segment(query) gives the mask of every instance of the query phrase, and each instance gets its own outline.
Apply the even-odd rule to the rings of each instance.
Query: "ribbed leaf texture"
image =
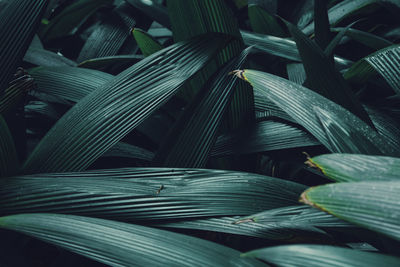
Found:
[[[14,141],[8,128],[7,124],[2,115],[0,115],[0,177],[8,176],[13,175],[18,171],[19,163],[17,156],[17,153],[15,148]]]
[[[305,266],[316,267],[365,267],[367,266],[372,267],[384,265],[387,266],[398,266],[400,263],[400,259],[392,256],[375,253],[360,251],[348,248],[331,246],[317,245],[288,245],[286,246],[279,246],[260,249],[242,254],[246,259],[248,257],[262,259],[275,266],[286,267],[292,266],[301,267]]]
[[[367,151],[371,154],[375,154],[380,151],[380,153],[388,155],[398,155],[400,151],[398,149],[391,146],[378,133],[357,117],[339,105],[308,89],[285,79],[274,75],[252,70],[245,70],[243,74],[246,80],[250,82],[256,91],[273,101],[279,107],[296,120],[300,124],[304,127],[318,140],[332,152],[349,153],[361,153],[358,151]]]
[[[369,181],[365,182],[359,182],[339,183],[313,187],[304,192],[301,197],[302,202],[311,205],[345,220],[366,228],[370,230],[378,232],[397,240],[400,240],[400,223],[399,219],[400,213],[400,208],[398,204],[398,197],[400,193],[400,181]]]
[[[104,85],[100,87],[81,100],[60,119],[39,143],[25,163],[24,172],[42,172],[82,170],[86,168],[106,151],[114,145],[164,103],[178,90],[180,86],[206,64],[227,41],[225,36],[208,36],[171,46],[143,60],[126,70]]]
[[[314,164],[328,177],[337,182],[343,182],[375,180],[377,181],[382,180],[400,180],[400,158],[377,156],[373,156],[358,154],[328,154],[324,155],[321,155],[308,160]]]
[[[136,225],[93,218],[59,214],[21,214],[0,218],[0,227],[20,232],[29,235],[111,266],[226,266],[227,263],[231,266],[269,266],[255,260],[240,258],[240,252],[212,242],[193,237],[157,229]]]
[[[14,73],[21,62],[32,40],[41,18],[45,10],[47,2],[46,0],[30,1],[32,0],[15,0],[4,2],[0,12],[0,41],[1,39],[0,50],[1,65],[0,72],[0,96],[3,96],[8,84],[12,79]]]
[[[73,173],[45,174],[7,178],[1,179],[0,196],[0,213],[4,215],[31,212],[51,212],[99,217],[127,221],[191,218],[209,216],[242,216],[256,213],[264,210],[296,204],[300,193],[307,188],[303,185],[280,179],[255,174],[225,171],[193,169],[168,169],[150,168],[144,169],[128,168],[126,169],[115,169]]]

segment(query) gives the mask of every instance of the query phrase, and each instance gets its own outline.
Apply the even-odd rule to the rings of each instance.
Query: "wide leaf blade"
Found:
[[[319,245],[286,245],[266,248],[255,250],[242,254],[242,257],[258,258],[266,261],[277,266],[296,266],[301,267],[305,266],[320,267],[356,267],[354,266],[362,267],[367,266],[372,267],[385,265],[386,266],[398,266],[400,263],[400,259],[392,256],[375,253],[360,251],[348,248]]]
[[[375,180],[400,180],[400,158],[380,156],[373,156],[358,154],[327,154],[311,158],[309,161],[322,171],[326,176],[335,181],[340,182],[345,182]]]
[[[0,227],[20,232],[53,244],[82,255],[111,266],[191,266],[195,265],[204,266],[226,266],[227,262],[230,266],[267,266],[263,263],[253,260],[239,258],[240,252],[221,245],[200,239],[184,235],[148,227],[93,218],[58,214],[21,214],[0,218]]]
[[[307,188],[303,185],[281,179],[249,173],[227,171],[192,169],[142,168],[125,168],[71,173],[42,174],[4,178],[0,180],[0,214],[5,215],[30,212],[48,212],[91,216],[126,221],[154,220],[192,218],[210,216],[245,216],[273,208],[295,205],[301,192]]]
[[[258,93],[271,100],[279,107],[292,117],[305,128],[326,147],[333,152],[348,153],[356,153],[356,151],[347,151],[337,150],[341,146],[332,146],[332,136],[339,137],[358,149],[368,149],[371,153],[375,153],[378,149],[382,154],[393,155],[399,154],[399,151],[391,146],[376,132],[365,123],[354,115],[339,105],[316,93],[306,88],[280,77],[270,74],[253,70],[244,70],[243,75],[252,85]],[[325,119],[331,115],[333,116],[329,121],[325,121],[326,125],[321,125],[321,121],[318,114],[323,114]],[[360,136],[369,142],[360,141]],[[338,128],[342,131],[338,132],[332,132]],[[327,132],[333,135],[327,137]],[[331,124],[334,128],[330,129]],[[347,148],[352,147],[348,145]]]
[[[34,36],[36,29],[46,7],[47,1],[43,0],[34,1],[28,0],[14,0],[12,1],[4,1],[0,13],[1,22],[0,23],[0,37],[1,41],[0,50],[1,65],[0,74],[0,96],[3,96],[4,90],[8,87],[8,83],[12,80],[12,76],[21,62]]]
[[[123,72],[107,83],[94,91],[80,101],[59,120],[40,142],[26,161],[24,167],[24,172],[40,172],[81,170],[86,168],[107,150],[114,145],[164,103],[192,76],[207,63],[210,58],[226,43],[226,37],[218,36],[207,38],[203,37],[171,46],[145,59]]]
[[[400,208],[398,204],[400,191],[400,181],[369,181],[365,182],[356,182],[329,184],[310,188],[303,193],[300,200],[305,203],[323,210],[342,219],[376,232],[383,234],[397,240],[400,240],[400,222],[398,218],[400,217]]]

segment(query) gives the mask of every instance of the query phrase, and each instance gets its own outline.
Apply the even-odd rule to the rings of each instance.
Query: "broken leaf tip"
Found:
[[[229,71],[229,75],[233,75],[239,78],[248,82],[249,82],[247,78],[244,73],[246,71],[242,70],[234,70],[230,72]]]

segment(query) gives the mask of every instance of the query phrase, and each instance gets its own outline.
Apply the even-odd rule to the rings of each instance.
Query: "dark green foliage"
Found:
[[[400,6],[399,0],[60,0],[37,1],[14,0],[0,2],[1,67],[0,88],[0,266],[270,266],[399,266],[400,232],[400,98],[400,25],[398,17]]]

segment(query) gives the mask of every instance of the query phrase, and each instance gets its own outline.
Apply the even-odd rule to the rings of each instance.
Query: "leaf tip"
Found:
[[[230,72],[229,71],[228,75],[233,75],[239,78],[248,82],[249,82],[249,81],[245,75],[245,73],[244,75],[245,70],[234,70]]]

